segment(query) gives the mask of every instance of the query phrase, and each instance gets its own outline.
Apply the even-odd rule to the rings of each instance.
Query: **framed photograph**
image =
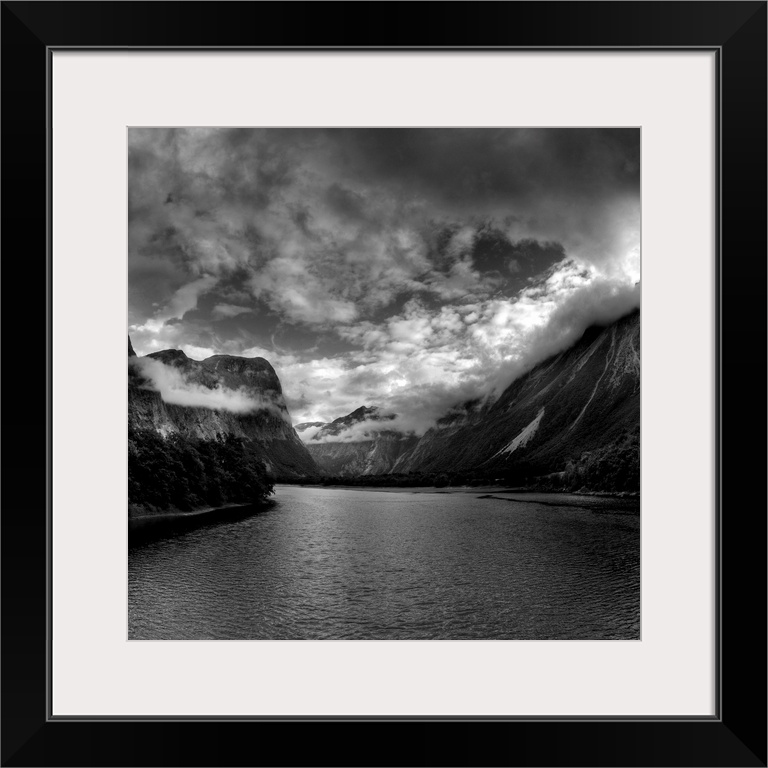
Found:
[[[766,765],[765,607],[766,3],[444,3],[437,26],[415,21],[435,4],[3,3],[5,234],[7,286],[46,285],[45,306],[32,314],[10,299],[6,361],[30,360],[32,315],[46,341],[46,369],[24,377],[32,402],[6,408],[9,465],[3,526],[3,765],[476,764],[523,765]],[[359,722],[495,723],[480,740],[423,738],[421,755],[406,754],[389,738],[372,757],[285,734],[285,727]],[[45,433],[46,482],[20,482],[41,450]]]

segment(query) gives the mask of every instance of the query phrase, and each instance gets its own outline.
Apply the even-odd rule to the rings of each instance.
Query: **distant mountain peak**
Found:
[[[146,356],[160,361],[166,364],[179,364],[191,359],[181,350],[179,349],[169,349],[151,353]]]
[[[361,406],[352,412],[336,419],[331,422],[332,424],[343,423],[347,424],[362,421],[368,418],[376,418],[379,409],[377,407]]]
[[[355,425],[367,421],[386,421],[396,418],[395,414],[383,414],[378,406],[361,406],[347,415],[340,417],[325,425],[313,436],[314,440],[330,435],[335,436],[341,434]]]
[[[396,418],[395,414],[385,413],[377,406],[361,406],[345,416],[339,417],[330,423],[322,425],[313,433],[300,428],[305,425],[298,425],[295,429],[310,436],[306,443],[311,456],[327,474],[345,476],[384,474],[390,472],[401,455],[414,446],[418,439],[411,434],[405,435],[383,424],[379,427],[370,425],[366,422],[386,422]]]

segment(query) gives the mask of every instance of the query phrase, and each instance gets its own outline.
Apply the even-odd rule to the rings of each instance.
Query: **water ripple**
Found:
[[[639,516],[624,502],[612,509],[610,500],[552,496],[509,504],[468,494],[416,494],[280,486],[275,506],[251,516],[209,525],[131,548],[129,559],[129,638],[141,639],[639,639],[640,626]]]

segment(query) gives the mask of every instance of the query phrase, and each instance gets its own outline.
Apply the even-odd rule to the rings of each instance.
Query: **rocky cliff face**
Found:
[[[129,338],[129,426],[136,430],[153,430],[163,436],[174,433],[205,440],[214,440],[230,435],[247,439],[258,447],[258,453],[272,476],[280,477],[299,477],[318,474],[318,468],[294,430],[284,401],[280,382],[272,366],[264,359],[217,355],[202,361],[191,360],[181,350],[165,350],[142,358],[135,356]],[[161,394],[155,375],[158,370],[148,360],[164,364],[160,372],[177,384],[172,396]],[[206,402],[206,393],[222,396],[222,402],[229,402],[229,407],[206,407],[195,403]],[[231,403],[225,396],[232,392]],[[216,405],[219,401],[212,399],[211,404]]]
[[[591,327],[573,347],[545,361],[515,381],[490,406],[471,403],[449,414],[425,434],[411,450],[400,457],[393,467],[394,472],[425,472],[430,473],[475,471],[507,477],[516,466],[522,475],[562,471],[570,461],[577,461],[584,452],[599,451],[639,431],[640,401],[640,333],[639,310],[605,328]]]
[[[307,443],[307,447],[314,460],[325,474],[344,477],[385,474],[391,472],[399,457],[415,445],[417,438],[386,429],[384,425],[389,418],[380,414],[377,408],[364,406],[327,424],[308,423],[296,426],[308,434],[314,431]],[[381,422],[381,428],[374,422]]]

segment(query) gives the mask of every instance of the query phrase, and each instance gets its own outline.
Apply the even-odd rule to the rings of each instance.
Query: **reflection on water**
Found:
[[[639,639],[640,606],[638,502],[551,494],[523,494],[441,493],[407,493],[277,486],[276,502],[269,508],[135,544],[129,552],[129,638],[140,639]]]

